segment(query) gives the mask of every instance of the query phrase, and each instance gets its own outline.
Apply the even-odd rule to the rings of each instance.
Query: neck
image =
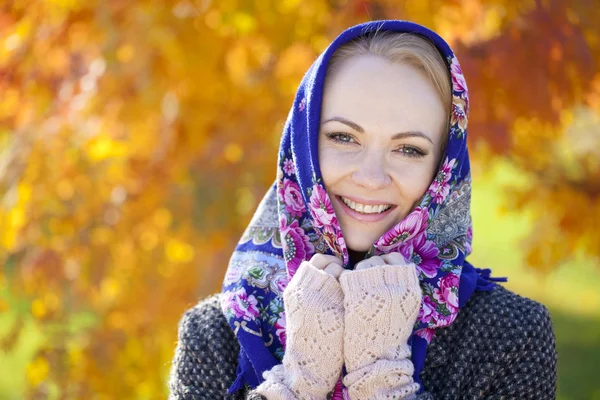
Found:
[[[365,251],[356,251],[349,249],[348,248],[348,252],[351,270],[352,268],[353,270],[356,264],[364,259],[367,252]]]

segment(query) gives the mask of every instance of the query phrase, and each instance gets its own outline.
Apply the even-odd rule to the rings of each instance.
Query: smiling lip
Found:
[[[340,197],[339,195],[334,196],[335,200],[340,204],[344,212],[351,217],[361,222],[376,222],[384,219],[397,207],[393,204],[392,207],[385,211],[381,213],[371,214],[366,214],[360,213],[352,209],[345,204]],[[357,203],[368,205],[373,205],[390,204],[381,201],[363,200],[347,196],[343,196]]]

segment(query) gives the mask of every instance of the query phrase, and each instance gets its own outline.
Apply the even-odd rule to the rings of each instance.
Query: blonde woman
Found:
[[[220,294],[209,297],[185,313],[179,325],[179,339],[170,381],[171,399],[405,399],[478,399],[491,398],[554,399],[556,384],[556,353],[551,319],[545,307],[500,287],[488,270],[476,269],[467,262],[472,240],[470,209],[471,180],[467,142],[468,89],[457,59],[441,37],[420,25],[403,21],[375,21],[350,28],[337,37],[309,69],[299,87],[282,136],[276,181],[265,197],[232,256]]]

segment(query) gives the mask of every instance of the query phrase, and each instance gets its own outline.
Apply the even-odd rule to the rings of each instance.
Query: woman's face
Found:
[[[437,171],[441,156],[443,139],[446,134],[447,113],[433,85],[415,68],[408,65],[393,63],[381,57],[369,55],[363,55],[344,60],[327,79],[324,93],[319,140],[319,162],[324,183],[332,202],[348,247],[356,251],[365,251],[387,231],[406,217],[414,208],[429,186]]]

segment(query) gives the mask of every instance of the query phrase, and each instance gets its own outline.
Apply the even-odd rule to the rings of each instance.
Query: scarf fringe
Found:
[[[478,268],[474,268],[478,276],[477,279],[475,291],[492,291],[498,282],[507,282],[509,278],[505,277],[490,277],[492,271],[488,268],[484,269]]]

